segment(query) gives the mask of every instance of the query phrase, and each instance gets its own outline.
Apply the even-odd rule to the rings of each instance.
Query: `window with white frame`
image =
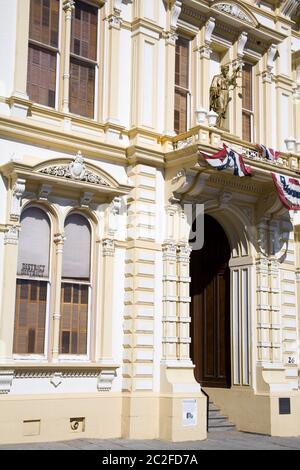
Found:
[[[72,24],[71,41],[70,74],[70,110],[72,113],[92,118],[94,117],[95,80],[97,65],[97,36],[98,8],[76,0],[75,8],[73,12]]]
[[[50,237],[50,221],[46,213],[41,209],[37,207],[29,207],[23,211],[20,221],[21,225],[18,253],[15,317],[13,353],[22,355],[31,354],[44,355],[46,346],[45,335],[46,331],[47,315],[49,296],[49,259]]]
[[[30,99],[35,103],[56,108],[58,101],[59,87],[62,82],[59,78],[63,72],[59,67],[59,63],[64,64],[68,61],[70,66],[69,89],[69,108],[71,113],[93,119],[95,115],[95,106],[96,86],[98,71],[98,26],[99,8],[92,2],[87,2],[76,0],[75,7],[72,12],[71,27],[71,37],[67,38],[61,34],[64,15],[60,13],[62,9],[62,2],[58,0],[30,0],[29,42],[28,50],[27,92]],[[70,40],[71,48],[67,50],[67,44]],[[60,35],[62,43],[60,46]]]
[[[89,303],[91,284],[90,266],[91,262],[91,234],[89,222],[85,217],[77,213],[73,213],[67,217],[65,224],[65,235],[66,239],[64,244],[62,272],[61,307],[60,340],[60,354],[87,355]]]
[[[32,101],[50,107],[55,107],[56,99],[56,82],[58,62],[59,44],[59,12],[60,4],[59,0],[31,0],[30,7],[29,37],[28,54],[27,92]]]

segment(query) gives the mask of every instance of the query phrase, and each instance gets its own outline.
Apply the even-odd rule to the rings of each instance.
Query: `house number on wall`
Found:
[[[296,360],[294,356],[289,356],[288,359],[288,364],[295,364],[296,362]]]

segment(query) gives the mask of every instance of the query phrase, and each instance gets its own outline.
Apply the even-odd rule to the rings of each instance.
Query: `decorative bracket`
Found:
[[[237,55],[239,59],[242,59],[244,55],[244,49],[248,39],[248,35],[246,32],[242,32],[239,36],[237,44]]]
[[[88,208],[93,198],[94,194],[95,193],[89,192],[84,192],[82,198],[80,200],[80,206],[84,208]]]
[[[21,210],[22,197],[25,191],[25,186],[26,180],[24,179],[18,178],[15,182],[15,183],[12,189],[12,199],[10,215],[10,219],[15,221],[19,221]]]
[[[14,376],[14,371],[12,370],[0,370],[0,394],[7,394],[9,393],[11,389],[12,383]]]
[[[49,195],[52,191],[52,187],[51,185],[43,184],[40,189],[38,197],[39,200],[46,201],[48,200]]]
[[[61,384],[63,379],[62,374],[61,372],[54,372],[53,375],[50,380],[50,383],[56,388]]]
[[[113,369],[109,369],[105,370],[102,370],[99,375],[98,377],[98,381],[97,386],[98,391],[110,391],[112,387],[112,384],[113,380],[116,376],[116,371]]]

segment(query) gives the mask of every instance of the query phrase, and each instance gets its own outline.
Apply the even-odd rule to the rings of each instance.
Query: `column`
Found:
[[[101,269],[102,273],[101,306],[100,310],[101,314],[100,332],[101,336],[100,351],[100,357],[97,358],[100,363],[107,364],[111,364],[113,361],[112,347],[113,343],[113,299],[116,294],[115,289],[118,287],[114,285],[114,261],[115,249],[114,240],[110,238],[102,239],[102,256]]]
[[[272,114],[274,111],[273,107],[272,92],[273,75],[267,70],[262,73],[261,78],[263,112],[262,116],[265,116],[260,121],[261,130],[260,137],[261,143],[269,147],[273,147],[272,124],[273,119]]]
[[[168,363],[177,360],[177,245],[168,240],[163,246],[163,315],[162,348],[162,361]]]
[[[65,239],[64,234],[60,233],[56,233],[54,237],[54,241],[56,245],[56,267],[55,288],[54,311],[52,316],[53,322],[53,331],[52,354],[52,362],[58,362],[59,350],[60,324],[61,316],[61,285],[62,271],[63,249]]]
[[[177,357],[182,362],[191,364],[190,353],[190,345],[191,341],[190,332],[190,325],[191,321],[190,312],[190,303],[191,301],[189,289],[191,279],[189,275],[190,258],[191,250],[188,244],[183,244],[178,246],[177,253],[177,262],[178,284],[178,334],[177,332],[178,340]]]
[[[153,368],[154,340],[155,260],[158,249],[155,244],[156,188],[156,169],[142,164],[138,164],[130,169],[129,174],[134,189],[128,199],[127,243],[125,277],[125,307],[124,330],[124,346],[123,389],[129,391],[153,391]]]
[[[296,86],[294,90],[294,110],[295,108],[294,117],[294,132],[296,140],[296,152],[300,154],[300,64],[298,64],[296,68]]]
[[[170,136],[174,135],[174,115],[175,81],[175,59],[176,41],[178,37],[176,33],[177,23],[182,7],[182,2],[177,0],[168,0],[166,3],[167,7],[166,20],[165,47],[165,115],[164,134]]]
[[[19,225],[8,225],[3,227],[1,231],[4,231],[4,253],[3,276],[3,293],[1,307],[0,330],[0,362],[7,362],[12,361],[13,353],[14,324],[15,312],[16,281],[18,249]]]
[[[75,7],[75,0],[64,0],[63,8],[65,15],[65,25],[64,52],[63,75],[63,87],[62,110],[65,114],[69,112],[69,97],[70,75],[70,62],[71,40],[71,30],[72,12]]]
[[[167,36],[165,40],[165,65],[166,69],[165,88],[165,125],[164,134],[169,136],[175,135],[174,128],[174,119],[175,83],[175,52],[177,36],[175,32],[171,31],[167,32]]]
[[[198,59],[197,62],[197,76],[199,77],[199,81],[197,85],[197,92],[196,105],[197,109],[205,112],[209,112],[210,101],[209,97],[210,81],[210,59],[212,51],[211,48],[212,38],[212,34],[214,30],[215,26],[215,18],[210,17],[202,28],[200,32],[200,45],[198,49],[200,62]]]
[[[258,243],[260,251],[256,259],[256,281],[257,303],[257,359],[259,363],[270,363],[272,360],[271,350],[270,325],[269,283],[269,264],[267,255],[268,245],[268,223],[267,219],[263,219],[258,226]]]
[[[108,67],[106,79],[108,93],[107,102],[107,110],[106,119],[109,123],[117,125],[120,124],[119,111],[119,91],[120,69],[120,45],[121,47],[120,38],[121,26],[123,22],[121,16],[120,2],[115,2],[114,6],[112,6],[110,14],[105,18],[108,26],[108,36],[107,53]]]
[[[30,0],[17,0],[16,37],[16,41],[14,77],[13,90],[10,106],[11,104],[12,115],[25,118],[27,115],[28,110],[27,79],[28,51],[29,27],[30,5]]]

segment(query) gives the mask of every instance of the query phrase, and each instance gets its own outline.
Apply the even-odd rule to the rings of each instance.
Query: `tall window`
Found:
[[[31,100],[37,103],[51,107],[55,107],[56,93],[56,79],[58,48],[59,38],[58,34],[59,20],[59,0],[31,0],[30,7],[29,47],[28,58],[27,92]]]
[[[176,43],[175,72],[175,99],[174,122],[174,130],[178,133],[185,132],[187,129],[188,103],[189,89],[189,40],[182,37],[179,37]]]
[[[88,319],[90,280],[90,262],[91,236],[88,221],[82,216],[78,214],[72,214],[66,218],[65,231],[66,240],[64,245],[62,275],[61,310],[60,349],[60,354],[71,354],[80,355],[87,354],[87,341]]]
[[[71,47],[70,80],[70,112],[91,118],[94,118],[95,81],[97,61],[97,33],[98,9],[82,2],[76,0],[76,4],[72,20]]]
[[[247,63],[243,65],[242,80],[243,84],[242,99],[242,133],[243,139],[250,142],[253,141],[253,66]]]
[[[21,227],[19,243],[17,274],[16,301],[15,316],[14,339],[13,351],[17,354],[43,354],[45,349],[45,336],[46,318],[49,277],[49,254],[50,232],[50,223],[48,217],[43,210],[35,207],[30,207],[24,211],[21,217]]]

